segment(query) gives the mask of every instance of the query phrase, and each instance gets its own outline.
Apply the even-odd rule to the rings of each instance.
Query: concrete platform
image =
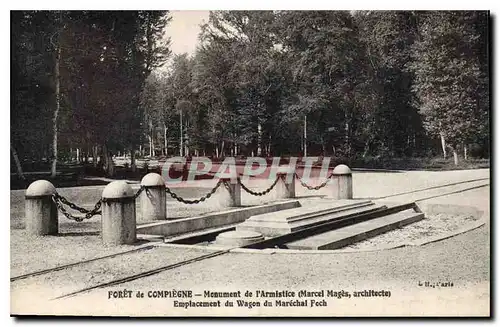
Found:
[[[253,231],[261,233],[266,237],[279,236],[311,226],[325,222],[341,218],[346,215],[370,211],[384,206],[378,206],[370,201],[348,200],[341,200],[339,201],[333,201],[329,204],[319,203],[313,206],[296,208],[268,214],[255,215],[249,218],[244,222],[236,226],[236,231]]]
[[[293,249],[323,250],[332,249],[337,249],[355,243],[391,230],[396,228],[416,222],[424,218],[424,214],[413,209],[409,209],[389,215],[359,223],[335,230],[313,236],[286,244],[286,248]]]

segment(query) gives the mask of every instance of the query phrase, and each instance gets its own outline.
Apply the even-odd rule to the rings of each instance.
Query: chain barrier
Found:
[[[238,177],[237,181],[246,192],[252,195],[257,196],[262,196],[268,193],[275,187],[281,177],[278,176],[271,186],[267,189],[261,192],[256,192],[251,190],[240,181],[242,180]]]
[[[174,199],[180,202],[187,204],[197,204],[206,200],[212,196],[217,190],[223,182],[222,178],[217,183],[212,189],[209,193],[199,199],[193,200],[187,200],[177,195],[177,194],[170,190],[170,188],[166,187],[166,192]]]
[[[85,219],[89,219],[96,215],[100,215],[103,213],[100,209],[103,201],[102,199],[98,201],[93,209],[89,210],[78,206],[56,192],[52,198],[58,209],[65,216],[69,219],[74,221],[81,222]],[[193,200],[187,200],[181,197],[167,187],[166,186],[166,191],[173,199],[186,204],[197,204],[206,200],[212,196],[222,184],[229,190],[229,186],[220,179],[217,183],[211,190],[211,191],[199,199]],[[252,195],[257,196],[262,196],[270,192],[277,184],[281,177],[277,176],[276,180],[265,190],[261,192],[257,192],[253,191],[243,184],[240,178],[238,176],[237,181],[243,189],[243,190]],[[307,185],[295,172],[295,175],[302,186],[310,190],[318,190],[327,185],[333,175],[333,172],[326,180],[326,181],[315,187]],[[73,215],[67,211],[64,205],[66,205],[72,209],[81,213],[85,216],[77,216]],[[139,190],[133,196],[135,200],[146,188],[142,185]]]
[[[103,200],[101,199],[96,203],[95,207],[91,210],[86,209],[78,206],[56,192],[52,198],[58,209],[63,215],[69,219],[74,221],[81,222],[86,219],[89,219],[96,215],[101,215],[102,211],[100,210]],[[77,216],[70,213],[64,206],[65,204],[70,208],[85,215],[83,216]],[[142,186],[134,196],[134,200],[141,194],[145,187]]]
[[[299,177],[297,173],[295,173],[296,178],[298,179],[301,185],[309,190],[318,190],[324,187],[328,184],[331,179],[333,175],[333,173],[330,174],[324,182],[317,186],[311,186],[307,184]]]
[[[100,210],[102,204],[102,200],[98,201],[95,206],[92,210],[88,210],[80,207],[71,202],[56,192],[52,197],[52,198],[58,209],[65,216],[69,219],[74,221],[81,222],[85,219],[89,219],[96,215],[101,215],[102,213]],[[70,208],[80,212],[86,215],[83,216],[75,216],[70,213],[64,208],[64,204],[68,205]]]

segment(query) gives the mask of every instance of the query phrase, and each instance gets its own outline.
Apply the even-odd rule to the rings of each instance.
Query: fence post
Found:
[[[335,167],[332,174],[334,179],[334,199],[353,199],[352,171],[348,166],[342,164]]]
[[[230,206],[235,207],[240,207],[241,205],[241,186],[237,179],[231,178],[223,178],[222,181],[228,186],[228,190],[230,194],[231,201]]]
[[[149,173],[142,178],[141,185],[144,189],[140,196],[140,201],[142,217],[142,220],[163,220],[167,219],[166,214],[166,189],[165,182],[161,175],[154,173]]]
[[[29,185],[25,194],[25,219],[26,229],[29,235],[41,236],[44,235],[57,235],[58,231],[58,216],[57,207],[52,198],[56,191],[55,188],[51,182],[44,180],[37,180]]]
[[[278,175],[283,181],[285,186],[286,191],[285,194],[285,198],[295,198],[295,185],[296,177],[295,172],[291,173],[291,177],[289,181],[288,177],[288,173],[284,172],[279,172]]]
[[[115,181],[108,184],[104,189],[102,195],[102,216],[101,223],[102,227],[101,231],[103,243],[115,245],[126,244],[133,244],[136,240],[136,207],[134,193],[131,187],[124,181]]]

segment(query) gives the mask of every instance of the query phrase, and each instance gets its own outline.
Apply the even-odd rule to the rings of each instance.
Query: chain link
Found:
[[[89,219],[96,215],[100,215],[103,213],[100,210],[102,203],[101,199],[98,201],[93,209],[89,210],[79,207],[63,197],[56,192],[52,198],[58,209],[61,213],[69,219],[74,221],[81,222],[85,219]],[[75,210],[85,214],[84,216],[76,216],[69,213],[63,205],[64,204],[68,205],[71,208]]]
[[[81,222],[86,219],[89,219],[96,215],[102,215],[101,207],[103,200],[101,199],[96,203],[95,207],[91,210],[86,209],[78,206],[56,192],[52,198],[58,209],[63,215],[69,219],[74,221]],[[72,209],[81,213],[85,216],[77,216],[70,213],[64,206],[65,204]],[[135,200],[142,192],[145,188],[141,186],[137,193],[133,196]]]
[[[333,173],[330,174],[324,182],[317,186],[312,186],[308,185],[299,177],[297,173],[295,173],[296,178],[298,179],[301,185],[309,190],[318,190],[324,187],[328,184],[331,179],[333,175]]]
[[[139,190],[138,190],[134,196],[134,200],[135,199],[144,191],[145,187],[142,185],[141,185]]]
[[[260,192],[256,192],[251,190],[240,181],[242,180],[238,177],[237,181],[246,192],[252,195],[257,196],[262,196],[268,193],[275,187],[281,177],[278,176],[271,186],[267,189],[264,191]]]
[[[86,214],[90,212],[92,210],[88,210],[84,208],[80,207],[66,199],[66,198],[62,196],[56,192],[54,195],[61,203],[66,205],[70,207],[72,209],[81,213]]]
[[[187,204],[197,204],[206,200],[212,196],[223,182],[221,178],[210,192],[201,198],[196,200],[187,200],[177,195],[177,194],[170,190],[170,188],[166,187],[166,192],[171,195],[172,198],[180,202]]]

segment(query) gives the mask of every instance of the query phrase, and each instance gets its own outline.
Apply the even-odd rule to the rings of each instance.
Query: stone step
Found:
[[[400,227],[419,221],[424,218],[424,214],[413,209],[407,209],[399,212],[352,225],[338,229],[316,235],[303,239],[285,244],[288,249],[301,249],[318,250],[337,249],[375,236]]]
[[[376,205],[373,203],[363,204],[363,205],[339,209],[340,210],[332,210],[328,213],[323,212],[316,214],[312,214],[306,217],[300,217],[300,219],[294,220],[292,219],[288,220],[284,219],[284,220],[277,219],[265,221],[257,221],[249,219],[242,223],[237,225],[236,230],[243,231],[253,231],[261,233],[267,237],[271,237],[283,235],[316,225],[343,218],[350,215],[365,213],[386,208],[384,205]]]
[[[313,217],[334,213],[354,208],[373,205],[373,201],[365,201],[347,200],[333,201],[333,200],[329,203],[322,202],[312,206],[306,206],[284,210],[281,211],[251,216],[245,221],[262,222],[294,222],[309,219]]]

